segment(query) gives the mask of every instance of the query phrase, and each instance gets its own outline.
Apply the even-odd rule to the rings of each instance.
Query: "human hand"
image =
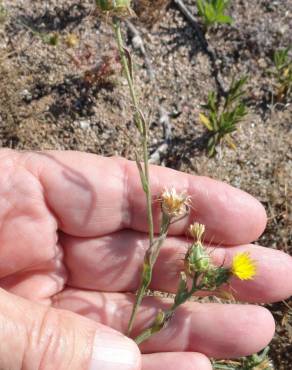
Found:
[[[0,341],[0,368],[6,369],[101,370],[158,370],[162,368],[186,370],[193,369],[203,370],[212,369],[208,357],[227,358],[246,355],[256,352],[268,344],[274,334],[274,320],[267,309],[254,305],[233,305],[189,303],[180,308],[168,326],[141,346],[142,356],[134,342],[119,333],[126,330],[133,302],[134,292],[138,285],[141,267],[148,240],[144,197],[135,163],[116,158],[104,158],[89,154],[74,152],[20,153],[8,150],[0,150],[0,287]],[[195,220],[206,225],[206,239],[216,263],[230,264],[233,255],[239,251],[249,250],[253,259],[257,261],[258,271],[254,281],[243,282],[234,279],[231,283],[234,294],[244,302],[271,302],[285,299],[292,294],[292,258],[279,251],[248,244],[259,237],[265,227],[266,215],[262,205],[249,195],[228,185],[206,178],[193,176],[158,167],[151,167],[152,194],[158,196],[165,186],[187,191],[191,195],[193,208],[189,217],[171,226],[170,236],[163,246],[155,268],[151,288],[175,292],[182,257],[187,243],[186,230],[189,223]],[[149,326],[159,309],[169,303],[161,297],[146,297],[140,309],[134,334]],[[154,217],[158,226],[159,203],[154,201]]]

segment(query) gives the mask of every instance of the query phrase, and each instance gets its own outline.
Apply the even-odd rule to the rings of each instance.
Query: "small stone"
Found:
[[[90,122],[86,120],[83,120],[79,122],[80,128],[81,126],[81,129],[85,130],[89,128],[90,126]]]
[[[22,92],[21,90],[20,95],[22,98],[23,99],[27,102],[30,102],[32,99],[32,94],[26,89],[22,90]]]
[[[264,58],[260,58],[258,61],[258,63],[259,67],[264,69],[267,68],[267,63],[265,59]]]

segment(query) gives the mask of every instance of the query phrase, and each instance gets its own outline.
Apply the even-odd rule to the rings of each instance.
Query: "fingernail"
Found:
[[[94,340],[91,363],[90,364],[89,370],[138,370],[140,367],[140,353],[137,346],[133,341],[122,335],[114,331],[104,332],[97,332]]]

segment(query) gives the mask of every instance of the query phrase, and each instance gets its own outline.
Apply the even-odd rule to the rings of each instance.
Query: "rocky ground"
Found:
[[[153,162],[188,172],[211,176],[226,181],[251,193],[263,202],[269,215],[267,230],[258,242],[268,247],[281,249],[292,254],[291,231],[291,205],[292,151],[291,96],[277,101],[275,81],[269,72],[273,65],[272,56],[275,49],[291,46],[292,5],[289,0],[232,1],[229,13],[235,21],[232,25],[218,26],[209,31],[205,39],[215,56],[213,62],[196,29],[201,27],[194,0],[184,1],[197,21],[195,26],[189,23],[172,1],[159,15],[148,9],[147,16],[132,21],[143,41],[146,54],[142,54],[131,27],[125,25],[127,45],[134,57],[134,67],[140,100],[150,122],[150,148]],[[121,73],[111,27],[107,19],[102,19],[95,13],[93,2],[72,0],[55,1],[6,0],[0,10],[0,146],[21,149],[73,149],[108,155],[119,154],[133,159],[132,145],[138,145],[138,137],[131,121],[131,108],[126,85]],[[246,103],[250,112],[233,136],[237,147],[236,151],[223,144],[215,158],[208,158],[206,151],[205,129],[199,122],[198,115],[211,89],[217,92],[220,87],[227,90],[232,78],[248,74]],[[277,370],[291,370],[292,358],[292,314],[285,302],[269,306],[277,321],[277,330],[270,353]],[[165,144],[161,153],[156,149]]]

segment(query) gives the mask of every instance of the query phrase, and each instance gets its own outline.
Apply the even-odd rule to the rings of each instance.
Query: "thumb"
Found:
[[[36,370],[112,370],[141,370],[141,356],[135,343],[117,331],[73,313],[44,306],[31,302],[0,289],[0,369],[19,370],[23,369]]]

